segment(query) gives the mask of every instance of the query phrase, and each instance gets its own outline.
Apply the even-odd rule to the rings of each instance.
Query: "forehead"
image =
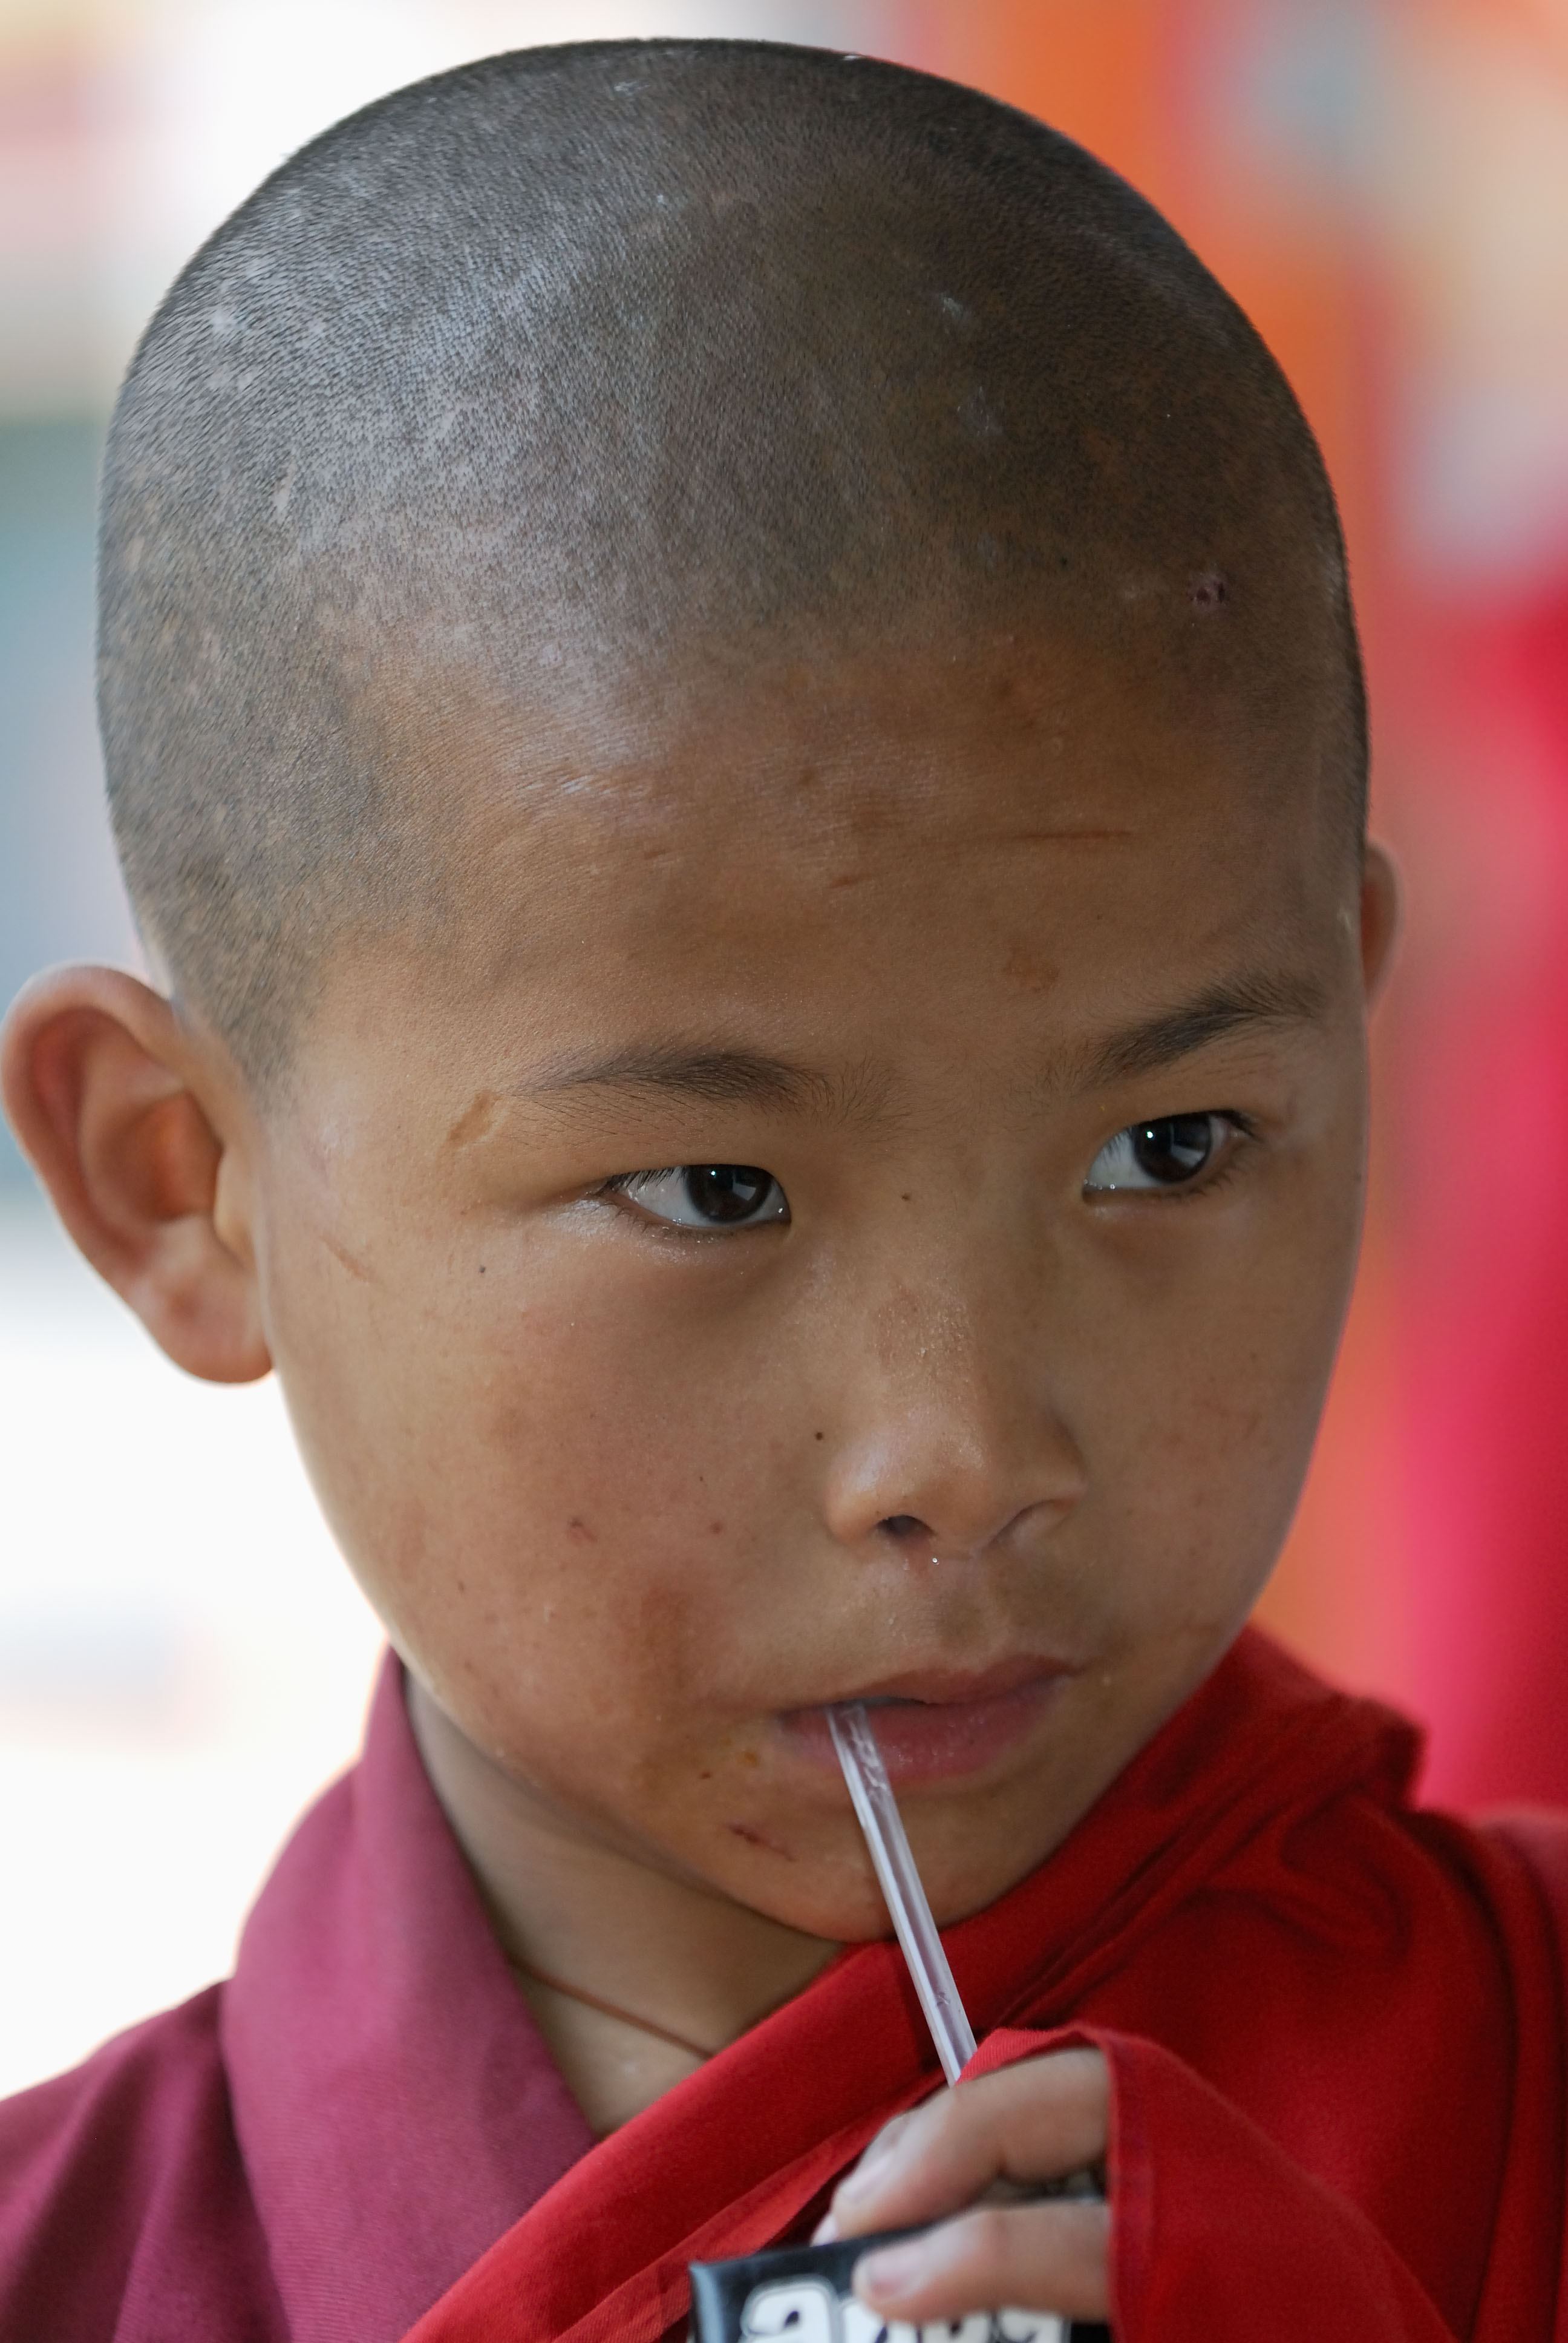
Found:
[[[716,659],[554,704],[476,698],[443,759],[447,800],[461,804],[446,850],[459,862],[457,959],[470,978],[506,971],[558,983],[574,967],[619,983],[635,968],[640,987],[746,970],[797,979],[825,965],[883,973],[912,960],[956,982],[1003,960],[1091,972],[1143,947],[1202,954],[1271,938],[1306,951],[1342,905],[1352,863],[1328,765],[1328,727],[1305,700],[1264,730],[1237,700],[1060,640],[1006,638],[978,644],[950,638],[763,662]]]

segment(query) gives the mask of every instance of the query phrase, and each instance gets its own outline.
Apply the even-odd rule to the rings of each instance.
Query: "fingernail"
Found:
[[[878,2307],[901,2300],[919,2287],[927,2274],[928,2252],[922,2241],[885,2247],[865,2257],[856,2265],[853,2277],[856,2292],[876,2297]]]
[[[837,2224],[833,2214],[830,2210],[820,2220],[812,2233],[811,2243],[815,2246],[837,2242],[839,2235]]]

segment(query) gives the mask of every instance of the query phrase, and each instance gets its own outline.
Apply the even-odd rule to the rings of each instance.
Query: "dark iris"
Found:
[[[749,1218],[766,1200],[773,1185],[772,1174],[757,1167],[729,1164],[689,1166],[685,1172],[686,1190],[693,1209],[705,1219],[717,1224],[735,1223]]]
[[[1209,1113],[1163,1118],[1145,1125],[1134,1127],[1131,1133],[1133,1151],[1139,1166],[1151,1178],[1167,1185],[1190,1180],[1203,1168],[1215,1150],[1214,1117]]]

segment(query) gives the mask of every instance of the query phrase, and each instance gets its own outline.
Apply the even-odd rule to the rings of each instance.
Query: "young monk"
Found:
[[[89,968],[43,976],[12,1011],[5,1051],[9,1111],[69,1230],[177,1363],[214,1381],[279,1373],[317,1489],[392,1643],[360,1765],[307,1815],[253,1910],[234,1977],[0,2111],[0,2333],[19,2342],[649,2343],[684,2329],[687,2264],[808,2237],[935,2225],[859,2265],[858,2292],[883,2318],[929,2324],[1007,2302],[1111,2324],[1125,2343],[1562,2338],[1563,1837],[1554,1824],[1479,1830],[1412,1807],[1412,1729],[1320,1685],[1242,1625],[1291,1518],[1352,1281],[1365,1157],[1364,1018],[1395,924],[1389,864],[1363,841],[1366,723],[1342,545],[1320,457],[1280,373],[1224,293],[1136,195],[1054,134],[975,95],[861,59],[724,44],[603,45],[493,59],[378,103],[286,164],[194,260],[153,322],[119,402],[105,478],[102,707],[115,822],[158,983]],[[867,1700],[981,2051],[944,2094],[831,1753],[826,1709]],[[998,2177],[1030,2184],[1105,2159],[1108,2204],[995,2199]]]

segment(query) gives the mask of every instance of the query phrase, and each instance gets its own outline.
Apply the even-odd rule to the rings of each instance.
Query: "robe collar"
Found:
[[[424,1772],[407,1715],[401,1664],[388,1654],[375,1693],[362,1759],[307,1815],[266,1882],[244,1931],[235,1976],[225,1990],[220,2033],[238,2142],[294,2343],[397,2343],[426,2308],[595,2143],[506,1965],[473,1880]]]
[[[931,2043],[897,1946],[886,1940],[852,1948],[829,1964],[804,1991],[586,2155],[411,2332],[414,2343],[654,2343],[685,2323],[688,2261],[743,2254],[808,2227],[830,2186],[890,2117],[928,2095],[941,2079]],[[960,1994],[981,2043],[1010,2027],[1059,2028],[1228,1858],[1261,1832],[1279,1833],[1356,1785],[1393,1805],[1402,1801],[1421,1755],[1421,1735],[1393,1712],[1325,1687],[1261,1634],[1249,1629],[1208,1680],[1139,1753],[1051,1858],[990,1907],[942,1934]]]
[[[687,2246],[755,2195],[755,2217],[736,2234],[771,2237],[854,2155],[884,2110],[922,2096],[937,2080],[931,2047],[895,1948],[880,1943],[842,1955],[799,1997],[597,2147],[507,1967],[469,1872],[426,1776],[407,1716],[401,1665],[389,1654],[375,1696],[363,1757],[300,1825],[253,1910],[224,2001],[221,2035],[238,2141],[295,2343],[394,2343],[455,2285],[536,2208],[570,2249],[548,2256],[564,2299],[538,2304],[540,2333],[559,2332],[628,2271],[667,2261],[677,2294]],[[945,1936],[977,2031],[1062,2016],[1205,1872],[1302,1786],[1324,1799],[1352,1778],[1374,1776],[1396,1797],[1416,1760],[1415,1735],[1386,1712],[1332,1694],[1251,1634],[1134,1760],[1050,1861],[993,1906]]]

